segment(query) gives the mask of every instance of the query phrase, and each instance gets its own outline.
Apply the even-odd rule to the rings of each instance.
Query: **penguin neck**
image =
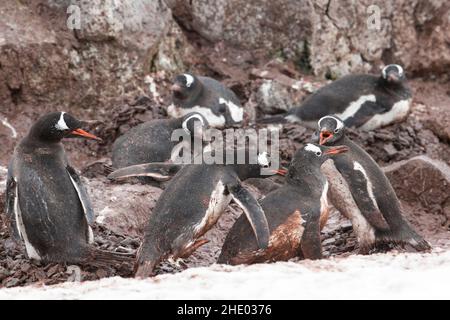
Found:
[[[404,81],[397,83],[390,83],[387,81],[382,77],[380,77],[378,81],[378,87],[382,90],[392,95],[405,99],[409,98],[411,95],[410,91],[408,87],[405,83]]]
[[[317,191],[322,192],[323,187],[326,183],[326,179],[318,166],[310,166],[306,165],[301,167],[296,167],[294,172],[289,172],[286,179],[286,183],[292,186],[308,191],[307,193],[313,193]]]
[[[36,136],[31,130],[30,133],[22,140],[21,145],[28,149],[34,150],[35,149],[58,149],[62,147],[61,140],[49,140],[43,139],[38,136]]]

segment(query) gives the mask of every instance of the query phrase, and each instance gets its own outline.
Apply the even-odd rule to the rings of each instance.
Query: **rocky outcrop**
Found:
[[[91,197],[96,215],[96,223],[116,234],[123,235],[129,237],[142,237],[147,220],[153,209],[162,191],[161,189],[147,185],[137,184],[127,184],[113,185],[101,179],[96,179],[89,181],[88,190]]]
[[[398,196],[403,200],[409,204],[416,204],[431,213],[442,218],[441,225],[450,225],[450,194],[449,190],[450,186],[450,167],[444,163],[424,156],[419,156],[408,160],[398,162],[384,168],[384,171],[391,182]]]
[[[327,75],[333,78],[352,72],[369,71],[373,64],[396,62],[404,65],[408,71],[417,73],[430,71],[440,73],[450,66],[450,52],[448,45],[450,38],[450,7],[447,0],[402,0],[398,1],[378,0],[362,0],[357,2],[350,0],[258,0],[254,1],[234,0],[201,0],[189,2],[178,0],[167,0],[175,14],[185,27],[194,30],[207,39],[214,42],[223,41],[230,45],[253,50],[264,50],[270,54],[294,59],[300,63],[309,64],[317,75]]]
[[[109,101],[139,87],[144,87],[144,76],[152,70],[166,70],[172,72],[184,69],[183,60],[187,43],[177,24],[173,20],[171,11],[162,0],[111,1],[97,0],[91,1],[77,0],[65,1],[43,0],[26,1],[4,0],[0,4],[2,18],[0,22],[0,96],[4,106],[2,111],[6,113],[22,102],[29,104],[37,104],[44,103],[50,106],[74,106],[86,109]]]

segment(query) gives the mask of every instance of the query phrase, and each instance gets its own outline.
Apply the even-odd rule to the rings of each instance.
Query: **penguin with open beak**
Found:
[[[148,174],[175,175],[170,182],[158,200],[154,209],[148,220],[143,243],[139,251],[136,266],[136,277],[147,277],[154,274],[154,269],[164,258],[187,258],[198,248],[209,241],[201,238],[206,232],[214,226],[231,201],[233,200],[242,208],[249,223],[252,235],[259,248],[266,248],[269,240],[269,230],[266,218],[263,211],[257,201],[241,184],[241,180],[261,176],[261,168],[268,167],[270,163],[266,153],[254,154],[247,149],[246,162],[242,164],[222,162],[224,164],[189,164],[185,165],[165,164],[147,164],[124,168],[112,173],[108,178],[115,179],[134,176],[144,176]]]
[[[338,116],[329,115],[322,118],[318,121],[319,132],[316,138],[323,145],[329,146],[342,145],[346,146],[349,150],[345,155],[333,159],[336,168],[348,185],[348,191],[352,196],[360,212],[348,214],[350,219],[355,222],[354,227],[360,242],[360,253],[367,253],[372,247],[381,242],[404,244],[409,244],[417,250],[422,251],[430,249],[430,245],[418,234],[413,230],[403,216],[400,203],[392,186],[382,170],[369,154],[345,135],[346,126]],[[339,207],[339,203],[333,203],[341,213],[348,211],[346,207]],[[368,228],[364,229],[357,226],[368,223]]]
[[[277,261],[285,261],[298,256],[307,259],[322,259],[322,251],[320,233],[328,218],[328,207],[327,198],[328,184],[320,169],[322,164],[332,156],[338,158],[340,154],[344,153],[349,149],[343,146],[327,147],[314,144],[309,144],[296,152],[288,169],[285,183],[282,187],[271,192],[259,202],[265,214],[269,226],[270,236],[267,248],[260,249],[252,236],[250,224],[240,216],[237,220],[226,237],[218,262],[235,265],[240,264],[250,264]]]
[[[86,190],[77,172],[68,162],[61,140],[65,138],[81,138],[97,140],[101,139],[83,130],[81,122],[65,112],[52,112],[41,117],[31,128],[28,134],[18,145],[15,150],[9,166],[6,193],[6,213],[13,238],[24,242],[28,258],[45,262],[76,263],[86,263],[106,265],[112,262],[128,261],[130,259],[119,254],[97,250],[90,245],[94,240],[92,230],[90,226],[94,220],[94,213]]]

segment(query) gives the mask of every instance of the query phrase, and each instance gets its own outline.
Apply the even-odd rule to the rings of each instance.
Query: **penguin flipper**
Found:
[[[269,243],[270,233],[268,223],[264,212],[262,208],[258,202],[249,191],[244,188],[237,179],[236,181],[227,185],[227,188],[234,200],[243,210],[252,228],[257,240],[258,246],[263,249],[267,248]]]
[[[17,224],[16,217],[18,214],[15,210],[20,210],[18,206],[18,196],[17,191],[18,189],[16,180],[12,173],[11,166],[9,167],[6,188],[6,201],[5,205],[6,205],[5,211],[6,213],[7,223],[9,227],[11,237],[17,244],[21,239],[21,235]]]
[[[361,213],[373,228],[380,231],[388,231],[390,228],[378,206],[377,202],[373,194],[372,185],[368,179],[364,169],[362,166],[355,162],[354,164],[354,168],[339,166],[338,169],[346,180],[354,200],[361,212]]]
[[[115,171],[108,175],[108,179],[115,180],[125,179],[131,177],[150,177],[158,181],[166,181],[171,179],[183,166],[182,164],[164,163],[148,163],[146,164],[140,164],[127,167],[119,169]]]
[[[80,177],[74,168],[67,164],[66,169],[77,192],[79,198],[82,205],[83,210],[87,220],[88,224],[91,225],[94,223],[95,217],[94,211],[89,197],[86,188],[82,182]]]

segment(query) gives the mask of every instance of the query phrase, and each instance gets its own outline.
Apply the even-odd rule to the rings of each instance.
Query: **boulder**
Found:
[[[421,206],[427,212],[442,216],[447,223],[450,218],[450,167],[444,163],[437,160],[433,160],[426,156],[419,156],[408,160],[395,163],[384,168],[384,171],[391,182],[399,198],[411,205]]]
[[[249,50],[262,50],[273,56],[281,56],[308,65],[318,75],[327,75],[332,78],[355,72],[368,72],[372,65],[395,62],[403,64],[408,72],[423,73],[429,72],[442,73],[450,64],[450,51],[448,45],[450,38],[450,3],[445,0],[402,0],[393,2],[386,0],[363,0],[359,1],[347,0],[257,0],[253,1],[235,0],[199,0],[190,2],[178,0],[166,0],[177,17],[186,28],[194,30],[207,39],[214,42],[223,41],[229,45]]]
[[[137,184],[112,184],[104,179],[93,179],[87,182],[87,186],[94,208],[97,224],[117,234],[129,237],[142,237],[147,220],[153,209],[162,191],[161,189],[147,185]]]

